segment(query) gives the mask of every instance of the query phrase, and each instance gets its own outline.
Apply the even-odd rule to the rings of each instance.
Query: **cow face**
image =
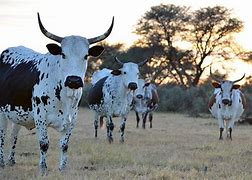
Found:
[[[83,37],[79,36],[74,36],[60,37],[49,32],[45,29],[42,23],[38,13],[38,20],[40,29],[43,34],[47,37],[61,44],[61,47],[55,44],[51,44],[47,45],[49,52],[54,55],[60,55],[61,57],[59,61],[59,67],[63,77],[65,86],[71,89],[78,89],[83,87],[83,81],[85,74],[87,66],[87,60],[88,56],[93,56],[95,57],[100,55],[104,49],[104,48],[100,46],[96,46],[89,48],[89,45],[104,40],[111,32],[113,27],[114,17],[112,23],[109,29],[103,34],[94,38],[87,39]]]
[[[87,67],[87,60],[88,56],[92,56],[96,57],[98,56],[103,52],[104,48],[100,46],[94,46],[89,49],[89,44],[87,39],[79,36],[68,36],[70,37],[65,37],[61,42],[61,47],[55,44],[51,44],[47,45],[47,47],[50,53],[54,55],[59,55],[60,57],[59,64],[64,81],[65,86],[70,88],[73,89],[77,89],[81,87],[83,87],[83,81]]]
[[[137,85],[139,76],[139,72],[138,65],[134,63],[128,62],[130,63],[124,63],[122,68],[119,70],[113,70],[111,73],[114,75],[119,75],[123,78],[122,79],[124,86],[130,90],[136,90],[138,86]]]
[[[146,83],[143,79],[138,79],[138,88],[136,89],[135,98],[136,99],[146,99],[148,100],[152,98],[152,95],[150,87],[150,83]]]
[[[236,85],[231,81],[221,81],[220,83],[214,82],[212,84],[215,88],[219,88],[221,89],[220,93],[221,97],[221,100],[224,105],[230,105],[228,106],[232,105],[232,92],[234,89],[238,89],[240,86],[241,85]]]
[[[135,95],[135,99],[143,99],[144,98],[146,89],[145,82],[143,79],[138,79],[138,88],[136,90]]]

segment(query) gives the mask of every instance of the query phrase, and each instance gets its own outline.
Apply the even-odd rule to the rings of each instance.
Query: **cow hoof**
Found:
[[[112,137],[108,137],[108,140],[110,144],[113,143],[113,138]]]
[[[219,137],[219,140],[223,140],[222,136],[220,139]]]
[[[5,166],[5,165],[4,161],[0,161],[0,168],[4,168]]]
[[[61,166],[60,168],[59,166],[59,171],[64,172],[66,168],[66,166]]]
[[[10,161],[9,159],[7,165],[10,166],[14,166],[16,164],[15,160],[11,159]]]
[[[124,139],[120,139],[120,143],[123,144],[124,143]]]
[[[46,169],[41,169],[40,171],[40,175],[43,176],[47,176],[48,174],[48,170]]]
[[[227,139],[227,140],[231,140],[232,142],[232,138],[228,136]]]

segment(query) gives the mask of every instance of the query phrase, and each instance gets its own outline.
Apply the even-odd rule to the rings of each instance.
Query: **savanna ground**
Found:
[[[131,112],[126,125],[126,136],[124,145],[119,142],[119,119],[114,119],[115,126],[114,133],[114,142],[110,145],[106,139],[106,129],[100,129],[98,135],[98,139],[94,139],[93,114],[89,109],[81,109],[79,115],[78,123],[71,137],[68,154],[69,156],[68,167],[64,173],[58,172],[58,161],[59,157],[58,144],[59,134],[54,129],[49,128],[50,145],[47,158],[49,173],[46,177],[40,177],[38,169],[39,155],[37,137],[34,133],[23,128],[20,133],[17,148],[16,160],[17,164],[13,167],[6,167],[0,170],[0,179],[71,179],[100,179],[104,180],[109,179],[202,179],[252,179],[252,133],[251,126],[240,125],[236,126],[233,132],[233,140],[218,141],[219,132],[217,124],[212,118],[194,118],[179,114],[165,113],[155,113],[154,116],[153,128],[151,129],[147,126],[145,130],[141,128],[137,129],[134,113]],[[5,152],[9,147],[7,145]]]

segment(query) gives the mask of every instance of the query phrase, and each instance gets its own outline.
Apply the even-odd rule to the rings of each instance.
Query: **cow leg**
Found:
[[[140,119],[137,111],[135,111],[137,123],[136,128],[139,128],[139,123]]]
[[[47,125],[45,121],[47,120],[43,119],[45,120],[39,119],[35,119],[35,123],[37,131],[39,141],[40,149],[40,160],[39,164],[41,173],[42,175],[46,175],[47,173],[47,166],[46,159],[47,151],[49,147],[49,139],[47,133]]]
[[[146,126],[146,121],[148,114],[148,112],[146,112],[142,114],[142,120],[143,118],[142,127],[144,130]]]
[[[151,111],[149,114],[150,129],[151,127],[152,129],[152,125],[153,115]]]
[[[15,151],[17,140],[18,134],[21,127],[21,126],[14,123],[12,125],[12,130],[10,142],[11,142],[11,148],[8,159],[8,164],[9,166],[13,166],[15,163]]]
[[[107,128],[107,136],[109,143],[112,143],[113,141],[113,132],[114,126],[113,121],[110,115],[109,117],[108,115],[107,120],[107,124],[106,122],[107,126],[106,124]]]
[[[66,131],[62,132],[61,138],[60,141],[60,147],[61,151],[60,156],[60,161],[59,170],[62,171],[66,168],[67,158],[67,154],[69,139],[71,135],[73,127],[74,126],[70,126]]]
[[[4,168],[3,167],[5,166],[4,161],[4,150],[3,152],[4,146],[5,136],[6,134],[8,122],[4,115],[2,114],[4,113],[0,113],[0,167]]]
[[[223,140],[223,138],[222,134],[224,130],[224,120],[222,118],[218,118],[218,122],[220,130],[220,133],[219,140]]]
[[[231,119],[228,126],[229,134],[228,138],[231,140],[232,140],[232,130],[234,127],[234,125],[235,119]]]
[[[95,138],[97,138],[98,124],[98,120],[99,116],[97,112],[95,112],[94,122],[95,134]]]
[[[229,137],[231,141],[232,139],[232,128],[229,128]]]
[[[222,134],[224,130],[224,128],[220,128],[220,133],[219,140],[223,140]]]
[[[124,143],[124,132],[126,123],[126,119],[124,116],[121,121],[120,129],[121,135],[120,142],[123,143]]]

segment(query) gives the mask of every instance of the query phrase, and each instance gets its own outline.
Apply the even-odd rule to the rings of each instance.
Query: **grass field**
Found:
[[[111,145],[107,142],[105,129],[100,129],[98,133],[98,139],[94,139],[93,118],[93,113],[87,109],[81,109],[79,115],[78,123],[72,134],[70,141],[68,155],[68,167],[64,173],[58,171],[59,153],[58,145],[59,133],[50,128],[49,131],[50,145],[47,158],[49,173],[46,177],[39,176],[38,166],[39,156],[37,136],[33,134],[34,130],[28,131],[23,128],[20,133],[18,141],[16,158],[17,164],[12,167],[6,167],[0,170],[0,179],[51,179],[55,180],[60,179],[99,179],[103,180],[110,179],[176,179],[228,179],[239,180],[243,179],[252,180],[252,126],[246,126],[244,125],[236,126],[233,132],[233,140],[218,141],[219,132],[217,123],[211,118],[192,118],[181,114],[161,113],[154,113],[153,128],[137,129],[135,117],[132,111],[126,124],[125,135],[125,144],[119,143],[119,119],[114,119],[115,126],[114,133],[114,141]],[[10,148],[7,144],[5,152]]]

